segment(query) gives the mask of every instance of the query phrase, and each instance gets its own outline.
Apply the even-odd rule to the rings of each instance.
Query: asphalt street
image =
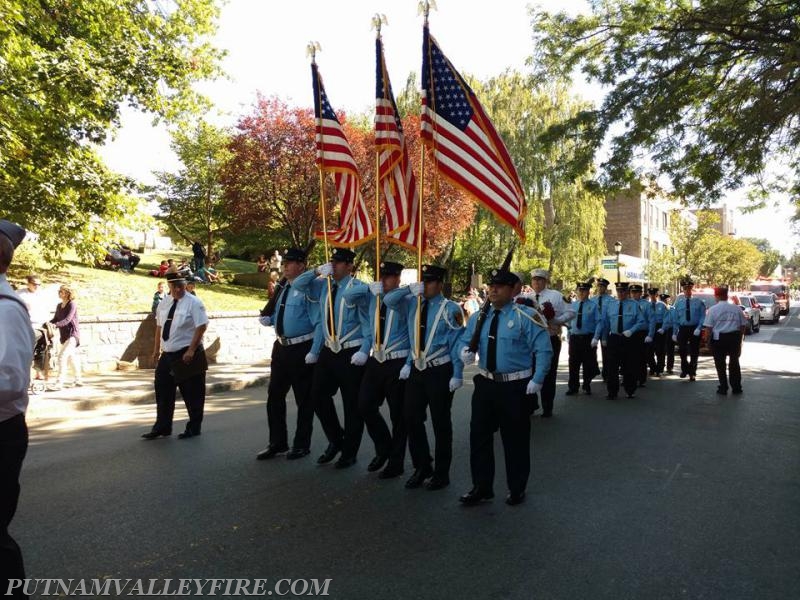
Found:
[[[300,461],[255,461],[255,453],[265,446],[265,387],[211,397],[201,438],[144,442],[138,436],[150,427],[152,408],[134,407],[123,420],[76,422],[61,428],[34,428],[23,472],[20,508],[10,530],[23,549],[29,578],[267,578],[331,579],[328,597],[340,599],[629,599],[796,599],[800,588],[800,379],[800,320],[795,307],[792,316],[749,337],[743,353],[744,395],[719,397],[711,357],[703,357],[697,383],[672,377],[650,382],[634,399],[606,400],[601,385],[595,382],[593,396],[564,397],[566,369],[560,371],[554,419],[533,418],[533,470],[525,505],[505,506],[505,477],[499,435],[496,445],[495,501],[475,508],[460,507],[457,496],[469,489],[468,439],[471,380],[457,394],[454,404],[454,461],[451,487],[437,492],[404,489],[403,482],[411,473],[410,458],[403,478],[383,482],[365,471],[374,451],[366,433],[356,467],[341,471],[314,463],[326,444],[316,421],[312,455]],[[178,407],[175,431],[181,431],[186,412]]]

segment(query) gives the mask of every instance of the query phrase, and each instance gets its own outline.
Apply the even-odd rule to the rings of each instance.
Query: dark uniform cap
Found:
[[[654,287],[649,287],[647,290],[648,294],[650,295],[654,295],[658,293],[659,289],[660,288]]]
[[[353,263],[355,256],[355,252],[346,248],[336,248],[331,255],[330,260],[335,261],[349,263]]]
[[[608,286],[610,285],[610,282],[606,279],[602,278],[598,278],[596,281],[597,285]]]
[[[687,277],[687,278],[682,279],[680,283],[681,287],[694,286],[694,282],[691,278]]]
[[[660,300],[664,301],[672,297],[671,296],[671,295],[667,293],[663,293],[659,295]]]
[[[422,281],[444,281],[447,272],[445,268],[439,266],[433,265],[422,265]]]
[[[580,290],[589,291],[590,291],[592,286],[590,282],[580,282],[576,285],[576,289]]]
[[[381,276],[385,275],[400,276],[404,268],[404,265],[394,262],[385,261],[380,263],[380,270]]]
[[[628,290],[629,288],[629,283],[627,282],[617,282],[615,285],[616,289],[621,290]]]
[[[283,257],[283,261],[288,261],[305,262],[307,258],[305,251],[301,249],[292,247],[286,250]]]
[[[640,284],[631,284],[628,288],[630,292],[643,292],[643,286]]]
[[[2,234],[9,238],[14,248],[18,247],[23,240],[26,234],[26,231],[18,225],[9,221],[0,219],[0,234]]]
[[[166,277],[168,283],[186,283],[185,272],[181,271],[179,272],[167,272]]]
[[[490,273],[489,283],[491,286],[492,284],[513,286],[520,281],[519,277],[515,273],[505,269],[493,269]]]

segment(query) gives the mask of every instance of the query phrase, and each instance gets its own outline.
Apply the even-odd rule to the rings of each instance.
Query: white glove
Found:
[[[699,337],[701,334],[701,330],[702,329],[698,328],[694,330],[693,334],[695,337]]]
[[[657,332],[658,334],[662,334],[663,335],[665,331],[662,327],[661,329],[658,329]]]
[[[475,353],[470,351],[468,347],[463,347],[460,353],[460,357],[462,361],[465,365],[470,365],[474,363],[476,355]]]
[[[367,354],[361,351],[357,351],[351,358],[351,364],[357,366],[363,366],[366,362],[368,358]]]
[[[533,394],[538,394],[541,390],[543,386],[542,384],[534,382],[532,378],[527,385],[526,390],[526,394],[530,395]]]
[[[406,364],[402,368],[399,373],[399,379],[402,380],[406,380],[409,378],[411,371],[411,365]]]
[[[597,338],[593,338],[590,344],[592,348],[597,348],[599,341]]]
[[[644,342],[648,344],[653,342],[653,339],[649,336],[647,336],[644,341]]]
[[[678,342],[677,335],[673,335],[672,337],[672,341],[674,342]]]
[[[259,322],[261,325],[266,327],[271,325],[271,318],[268,316],[263,316],[259,317]]]
[[[326,263],[317,267],[316,272],[318,276],[326,277],[332,275],[333,271],[333,267],[331,263]]]
[[[305,356],[305,364],[316,364],[319,358],[318,354],[317,354],[310,352]]]
[[[371,293],[375,296],[377,296],[383,292],[383,284],[380,280],[375,282],[372,282],[368,284],[369,289]]]
[[[449,381],[449,390],[450,392],[454,392],[458,389],[463,386],[463,381],[462,379],[453,377]]]
[[[630,338],[632,335],[632,331],[628,330],[626,330],[622,332],[622,335],[626,337],[626,338]]]
[[[601,343],[602,347],[607,347],[608,342],[604,338]]]
[[[424,288],[424,284],[421,282],[414,282],[409,284],[408,288],[412,295],[419,296],[423,294]]]

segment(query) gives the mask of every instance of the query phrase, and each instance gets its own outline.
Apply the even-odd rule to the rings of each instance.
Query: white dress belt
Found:
[[[291,338],[288,338],[284,336],[278,336],[277,341],[283,346],[289,346],[304,342],[313,339],[314,333],[312,332],[307,334]]]
[[[508,382],[526,379],[532,375],[532,370],[531,368],[511,373],[504,373],[490,372],[484,369],[479,369],[479,373],[484,377],[499,382]]]

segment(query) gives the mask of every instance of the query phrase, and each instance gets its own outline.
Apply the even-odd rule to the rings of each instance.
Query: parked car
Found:
[[[756,333],[760,330],[761,312],[760,305],[752,295],[735,293],[729,296],[729,301],[734,304],[740,306],[744,312],[748,322],[747,324],[746,335]]]
[[[760,306],[762,319],[766,322],[775,323],[779,321],[781,312],[781,307],[775,294],[773,293],[755,293],[752,296],[758,304]]]

